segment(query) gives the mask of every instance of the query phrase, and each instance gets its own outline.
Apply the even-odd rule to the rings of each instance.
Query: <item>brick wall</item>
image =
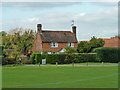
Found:
[[[47,44],[49,43],[42,43],[42,51],[55,52],[57,52],[63,48],[67,47],[67,43],[58,43],[58,47],[56,48],[51,47],[51,43]],[[77,47],[77,43],[74,43],[74,48],[76,51]]]
[[[32,52],[41,52],[41,47],[42,49],[41,43],[42,43],[40,35],[37,33],[36,36],[35,41],[33,47]]]

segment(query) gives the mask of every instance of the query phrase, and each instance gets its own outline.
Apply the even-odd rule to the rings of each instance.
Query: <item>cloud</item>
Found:
[[[77,36],[78,40],[84,40],[88,39],[93,36],[100,37],[112,37],[116,35],[117,35],[118,29],[117,30],[118,24],[118,8],[109,8],[107,9],[100,9],[93,13],[83,13],[85,12],[80,13],[70,12],[57,11],[47,12],[42,14],[42,13],[36,16],[19,21],[5,22],[3,26],[7,28],[13,27],[17,26],[25,28],[30,28],[34,30],[36,29],[36,25],[39,23],[41,23],[43,25],[43,29],[58,30],[71,30],[71,26],[72,22],[70,21],[74,20],[77,27]]]
[[[40,20],[38,19],[40,18],[30,18],[26,20],[23,20],[23,22],[27,22],[26,21],[30,23],[32,23]]]
[[[2,0],[2,2],[118,2],[120,0],[16,0],[18,1],[14,0]]]
[[[23,7],[28,9],[32,9],[31,8],[33,9],[36,8],[34,9],[39,8],[41,9],[46,8],[50,8],[59,7],[68,6],[76,4],[80,4],[80,1],[79,3],[73,2],[6,2],[1,4],[3,5],[1,6],[6,7],[10,7],[23,8]]]

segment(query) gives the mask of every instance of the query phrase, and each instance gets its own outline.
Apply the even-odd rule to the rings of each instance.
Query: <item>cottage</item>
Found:
[[[32,51],[34,52],[38,52],[40,53],[44,52],[48,52],[48,54],[55,53],[60,53],[65,51],[65,47],[69,46],[73,48],[74,48],[75,52],[77,48],[77,44],[76,31],[76,26],[72,26],[72,32],[70,31],[54,31],[42,30],[42,26],[43,25],[39,24],[37,26],[37,32],[34,44]]]

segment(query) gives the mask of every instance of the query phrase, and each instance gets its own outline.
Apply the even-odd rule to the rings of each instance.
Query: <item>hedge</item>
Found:
[[[31,58],[31,62],[32,64],[36,64],[40,62],[42,62],[42,58],[40,53],[32,53]]]
[[[97,48],[93,50],[93,51],[97,53],[99,58],[101,59],[101,61],[105,62],[118,63],[120,60],[119,61],[120,57],[120,54],[119,56],[120,52],[120,48],[116,47],[99,47],[101,48]]]
[[[36,59],[37,62],[35,63],[39,63],[40,62],[41,63],[42,62],[42,58],[46,58],[46,62],[51,64],[55,64],[56,62],[60,64],[68,64],[73,62],[78,63],[85,62],[89,61],[87,62],[94,62],[98,61],[97,58],[97,54],[95,53],[85,53],[77,54],[79,53],[75,54],[45,54],[41,55],[40,53],[33,53],[31,56],[31,61],[34,65],[35,61],[34,59]]]
[[[2,65],[12,64],[16,64],[17,60],[16,62],[15,58],[6,58],[2,57]]]

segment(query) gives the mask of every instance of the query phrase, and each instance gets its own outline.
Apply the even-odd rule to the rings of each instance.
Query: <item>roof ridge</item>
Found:
[[[72,32],[70,31],[54,31],[46,30],[42,30],[42,32]]]

